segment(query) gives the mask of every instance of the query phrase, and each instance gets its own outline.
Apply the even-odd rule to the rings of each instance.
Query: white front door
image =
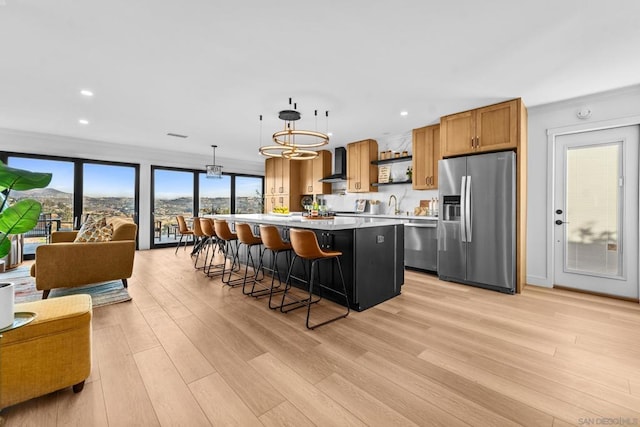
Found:
[[[555,170],[554,219],[554,285],[634,299],[638,299],[638,212],[639,208],[638,191],[638,160],[639,126],[630,126],[558,136],[556,140],[555,152],[556,166]]]

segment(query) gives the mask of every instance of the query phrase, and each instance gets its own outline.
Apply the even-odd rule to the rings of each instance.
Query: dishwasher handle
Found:
[[[437,228],[437,224],[430,224],[412,223],[407,223],[403,225],[406,227],[427,228]]]

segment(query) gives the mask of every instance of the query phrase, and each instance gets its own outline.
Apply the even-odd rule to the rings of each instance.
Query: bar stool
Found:
[[[239,270],[238,237],[236,233],[232,233],[226,220],[221,220],[215,219],[214,224],[215,232],[218,238],[224,242],[224,256],[222,278],[221,276],[222,282],[232,287],[241,286],[244,278],[242,278],[232,280],[231,275]],[[226,277],[227,271],[227,265],[226,258],[231,254],[231,265],[228,271],[228,277]]]
[[[209,218],[200,218],[200,223],[201,229],[206,238],[203,246],[206,246],[204,269],[204,273],[208,276],[212,276],[221,273],[222,264],[214,265],[215,252],[217,247],[219,248],[219,242],[215,232],[213,219]],[[217,268],[218,270],[211,273],[211,268]],[[211,249],[211,258],[209,261],[209,252]]]
[[[189,229],[187,225],[183,215],[177,215],[176,217],[178,224],[178,231],[180,235],[180,239],[174,253],[178,253],[177,252],[184,238],[184,247],[185,251],[188,241],[190,235],[193,239],[193,230]]]
[[[300,258],[311,262],[311,266],[308,283],[309,287],[309,298],[296,301],[299,305],[285,311],[281,309],[281,311],[286,312],[302,307],[307,307],[306,326],[310,330],[347,316],[350,311],[345,282],[339,258],[343,253],[339,251],[323,251],[319,246],[315,233],[312,230],[290,229],[290,239],[295,255],[289,269],[287,280],[287,284],[290,284],[292,270],[296,259]],[[310,319],[311,305],[317,303],[321,300],[322,289],[328,290],[345,298],[346,313],[340,315],[329,319],[314,325],[310,325]],[[318,275],[318,281],[317,285],[319,289],[318,298],[313,300],[314,276],[314,270],[317,270],[317,264],[321,261],[327,261],[327,260],[336,262],[342,283],[342,292],[322,284],[319,281],[319,271],[317,271]],[[282,304],[284,305],[287,289],[286,287],[283,295]]]
[[[202,230],[201,226],[200,217],[193,217],[193,225],[194,245],[190,256],[196,256],[194,263],[194,268],[198,270],[204,269],[204,266],[198,267],[197,265],[199,258],[200,253],[205,243],[206,236]]]
[[[291,243],[282,240],[279,230],[274,225],[260,225],[260,235],[263,241],[264,249],[261,258],[261,264],[258,268],[264,268],[264,255],[267,250],[272,251],[272,260],[271,267],[266,269],[272,273],[272,278],[270,286],[268,290],[269,298],[268,304],[270,309],[275,309],[281,307],[277,305],[272,307],[272,300],[274,293],[274,289],[279,289],[275,292],[283,292],[285,289],[280,289],[282,282],[278,265],[278,256],[283,252],[287,258],[288,264],[291,264],[291,254],[293,250]],[[253,296],[259,296],[266,295],[268,289],[263,289],[260,294],[260,291],[253,293]],[[274,286],[276,274],[279,282],[278,286]]]
[[[259,250],[258,268],[256,263],[252,254],[252,248],[256,246],[260,247],[263,243],[261,238],[254,235],[249,224],[243,223],[236,223],[236,229],[239,245],[245,245],[247,248],[247,257],[245,267],[243,282],[243,294],[253,296],[256,282],[263,279],[258,279],[260,271],[259,267],[262,263],[262,251]],[[246,288],[249,265],[250,263],[254,273],[251,291],[247,292]]]

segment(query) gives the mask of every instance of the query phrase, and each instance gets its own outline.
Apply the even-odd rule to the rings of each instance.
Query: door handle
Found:
[[[461,218],[460,222],[461,228],[461,242],[467,242],[466,218],[466,180],[467,178],[465,174],[461,179],[460,199],[461,201]]]

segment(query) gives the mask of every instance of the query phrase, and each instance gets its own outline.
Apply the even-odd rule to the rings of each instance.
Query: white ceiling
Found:
[[[304,118],[297,128],[316,129],[313,110],[330,111],[328,128],[334,134],[329,148],[365,138],[378,138],[436,122],[442,115],[518,97],[531,106],[640,83],[640,2],[636,0],[455,0],[403,0],[395,1],[369,0],[268,1],[160,0],[0,0],[0,127],[111,142],[186,151],[210,157],[212,144],[218,144],[217,157],[258,161],[257,146],[269,143],[271,134],[282,127],[277,111],[288,108],[288,98],[292,96]],[[166,132],[190,135],[186,140],[166,136]],[[96,93],[92,99],[78,93],[85,88]],[[324,132],[326,124],[322,117],[316,128]],[[78,125],[78,118],[88,118],[90,125]],[[265,115],[261,132],[259,114]],[[401,118],[401,109],[410,113]]]

